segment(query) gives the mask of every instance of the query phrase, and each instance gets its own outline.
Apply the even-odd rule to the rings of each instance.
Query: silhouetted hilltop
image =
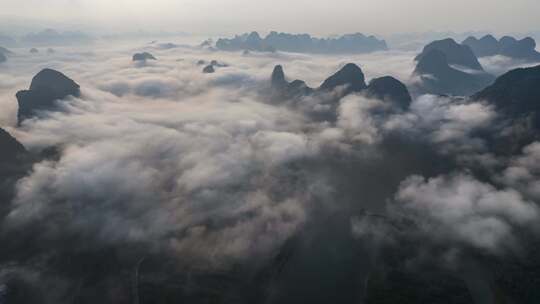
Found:
[[[390,76],[385,76],[371,80],[367,88],[367,96],[386,101],[390,102],[399,108],[403,110],[408,108],[412,100],[411,96],[407,88],[403,83],[396,79]]]
[[[483,101],[495,106],[501,126],[501,130],[486,135],[491,146],[491,150],[497,153],[507,154],[520,153],[524,147],[540,139],[540,66],[515,69],[499,77],[492,85],[473,95],[471,100]]]
[[[283,69],[281,65],[276,65],[278,66],[275,66],[271,76],[271,84],[273,88],[281,89],[288,85],[288,83],[285,78],[285,75]]]
[[[471,49],[467,46],[458,44],[453,39],[449,38],[448,39],[440,40],[432,42],[424,47],[422,53],[418,55],[415,59],[417,61],[421,61],[422,57],[429,53],[430,51],[434,50],[438,50],[444,54],[449,65],[457,65],[471,69],[480,71],[484,71],[481,65]]]
[[[380,40],[373,36],[366,36],[360,33],[343,35],[337,38],[315,38],[307,34],[293,34],[272,32],[262,39],[256,31],[248,34],[238,35],[231,39],[219,39],[216,43],[216,47],[221,50],[232,51],[248,50],[249,51],[273,51],[277,50],[281,51],[305,53],[326,53],[330,54],[351,53],[367,53],[382,50],[387,50],[387,46],[385,40]]]
[[[367,88],[365,81],[365,77],[361,69],[357,65],[352,63],[348,63],[336,73],[325,80],[322,84],[319,89],[323,91],[332,91],[339,87],[344,87],[345,91],[342,93],[345,95],[355,92],[361,92]]]
[[[33,77],[29,90],[19,91],[16,95],[19,104],[18,119],[19,124],[24,120],[35,116],[40,111],[53,110],[56,108],[55,101],[66,98],[69,95],[77,97],[80,95],[80,86],[72,80],[63,74],[55,70],[49,69],[44,69]]]
[[[140,61],[153,60],[157,60],[151,53],[145,52],[141,52],[143,53],[137,53],[133,55],[132,60],[133,61]]]
[[[493,76],[483,72],[475,73],[467,73],[450,66],[446,54],[438,49],[434,49],[426,53],[422,53],[422,56],[417,57],[419,61],[414,72],[414,76],[420,77],[420,82],[416,84],[416,91],[421,94],[425,93],[445,95],[459,95],[464,96],[474,93],[488,85],[494,80]]]
[[[529,37],[519,40],[516,39],[510,36],[504,36],[498,42],[492,35],[487,35],[478,40],[474,37],[469,37],[461,44],[469,46],[478,57],[501,55],[517,59],[521,59],[531,61],[540,61],[540,53],[536,51],[536,43],[534,39]]]
[[[0,53],[0,63],[7,61],[7,57],[2,53]]]

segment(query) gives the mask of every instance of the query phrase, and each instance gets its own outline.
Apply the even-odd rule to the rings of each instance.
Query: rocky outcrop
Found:
[[[288,84],[288,83],[285,78],[285,75],[283,69],[281,65],[276,65],[278,66],[275,66],[271,76],[271,84],[272,88],[279,89],[285,88]]]
[[[143,52],[141,53],[137,53],[133,55],[132,60],[133,61],[146,62],[144,61],[151,60],[156,60],[158,59],[151,54],[147,52]]]
[[[75,82],[60,72],[50,69],[44,69],[35,75],[28,90],[19,91],[16,95],[19,104],[18,117],[18,123],[20,124],[23,120],[34,117],[41,111],[48,111],[57,109],[56,101],[63,99],[69,96],[73,96],[78,97],[80,94],[80,86]]]
[[[372,79],[367,87],[366,96],[382,100],[390,103],[398,108],[402,110],[406,110],[410,106],[412,99],[410,94],[407,88],[403,83],[396,79],[390,76],[388,76]]]
[[[493,124],[493,129],[489,133],[484,135],[484,139],[488,144],[490,149],[494,154],[511,155],[522,152],[523,148],[535,141],[540,141],[540,66],[535,67],[515,69],[499,77],[493,84],[470,97],[472,100],[483,102],[493,105],[497,113],[497,122]]]
[[[468,73],[454,68],[450,66],[445,53],[435,49],[423,54],[419,57],[419,61],[414,72],[413,76],[418,77],[418,81],[414,86],[416,94],[426,94],[424,93],[443,95],[451,95],[466,96],[478,91],[490,84],[495,78],[491,75],[483,72],[473,73]]]
[[[308,87],[304,81],[300,80],[295,80],[289,83],[286,79],[285,74],[281,65],[275,66],[271,76],[271,87],[275,98],[289,99],[308,95],[313,93],[314,91],[312,88]]]
[[[535,40],[529,37],[519,40],[516,39],[510,36],[505,36],[497,41],[492,35],[487,35],[478,40],[474,37],[469,37],[461,44],[469,46],[478,57],[501,55],[512,58],[530,61],[540,61],[540,53],[536,51],[536,44]]]
[[[343,54],[366,53],[383,50],[387,50],[387,46],[385,40],[380,40],[373,36],[368,36],[358,33],[345,35],[335,38],[315,38],[307,34],[293,34],[272,32],[262,39],[256,31],[248,34],[238,35],[231,39],[219,39],[216,44],[216,47],[221,50],[232,51],[280,51],[304,53]]]
[[[465,45],[461,45],[457,43],[452,39],[449,38],[447,39],[435,41],[425,46],[421,54],[420,54],[414,59],[419,63],[422,59],[422,58],[432,51],[435,50],[439,51],[444,54],[449,65],[455,65],[470,69],[479,71],[483,71],[483,69],[477,58],[469,47]]]
[[[490,150],[497,154],[510,155],[520,153],[524,147],[540,139],[540,66],[535,67],[515,69],[501,76],[490,86],[471,96],[471,100],[483,102],[493,105],[497,113],[497,123],[493,124],[495,129],[486,134],[484,139],[489,145]]]

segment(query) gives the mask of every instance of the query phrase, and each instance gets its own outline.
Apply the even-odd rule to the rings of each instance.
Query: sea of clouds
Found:
[[[322,56],[282,53],[231,53],[206,50],[191,46],[166,47],[139,42],[117,44],[109,42],[82,48],[57,48],[53,54],[30,54],[24,49],[14,49],[15,55],[0,67],[0,124],[34,153],[55,146],[59,157],[40,161],[16,184],[16,194],[7,216],[1,222],[4,236],[31,233],[38,241],[54,243],[69,239],[69,245],[141,243],[151,251],[170,251],[181,260],[198,262],[212,268],[274,255],[289,240],[309,227],[318,229],[331,214],[339,214],[348,224],[352,242],[361,240],[379,246],[391,246],[404,234],[446,246],[452,254],[458,247],[501,255],[512,253],[526,245],[521,241],[520,232],[537,233],[540,216],[538,205],[540,143],[532,143],[519,155],[504,157],[494,155],[478,132],[498,129],[498,112],[486,102],[427,95],[415,97],[408,111],[388,111],[386,102],[359,95],[350,95],[338,101],[335,121],[314,120],[308,113],[324,103],[315,97],[307,97],[296,106],[272,101],[267,95],[270,75],[275,64],[282,64],[289,80],[300,79],[315,87],[347,62],[359,64],[368,79],[391,74],[405,83],[413,83],[414,52],[393,51],[351,56]],[[40,117],[16,126],[17,106],[15,92],[28,88],[31,78],[43,68],[57,69],[81,85],[81,96],[61,100],[61,111],[41,113]],[[522,63],[499,58],[489,58],[482,61],[488,71],[499,72]],[[203,74],[199,60],[210,61],[214,59],[229,66],[217,68],[215,74]],[[150,51],[159,60],[142,63],[131,62],[131,54],[140,51]],[[396,231],[393,223],[404,218],[415,223],[414,228]],[[385,216],[385,221],[364,216],[366,211]],[[477,177],[472,171],[489,172],[489,178]]]

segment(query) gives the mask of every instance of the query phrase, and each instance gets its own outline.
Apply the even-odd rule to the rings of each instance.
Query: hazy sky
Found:
[[[152,30],[180,31],[204,34],[241,32],[251,30],[267,31],[272,29],[293,32],[309,32],[319,34],[330,34],[348,32],[380,33],[385,34],[396,32],[423,31],[443,31],[450,30],[457,31],[484,30],[498,32],[524,32],[540,30],[540,1],[534,0],[337,0],[151,0],[0,0],[0,14],[73,23],[114,31],[147,29]]]

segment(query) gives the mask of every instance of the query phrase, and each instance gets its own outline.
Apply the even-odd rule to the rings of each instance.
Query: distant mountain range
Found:
[[[34,32],[30,32],[16,38],[4,34],[0,34],[0,45],[8,47],[27,46],[52,46],[75,45],[85,44],[93,42],[95,39],[94,37],[85,33],[78,31],[59,31],[52,29],[45,29],[45,30]]]
[[[499,55],[501,55],[512,58],[536,62],[540,62],[540,53],[536,51],[536,42],[532,37],[527,37],[520,40],[510,36],[505,36],[498,40],[491,35],[487,35],[479,39],[475,37],[471,36],[464,40],[462,44],[470,47],[477,57],[481,57]]]
[[[335,38],[316,38],[306,34],[297,34],[279,33],[274,31],[263,38],[256,32],[236,36],[231,39],[222,38],[217,41],[215,47],[218,49],[228,51],[240,51],[244,50],[251,51],[280,51],[304,53],[338,54],[357,53],[366,53],[388,49],[386,42],[373,36],[366,36],[360,33],[350,34],[345,35]]]
[[[55,30],[51,29],[47,29],[36,33],[30,33],[24,36],[20,40],[20,42],[25,45],[33,45],[37,46],[46,45],[66,45],[92,42],[93,38],[85,33],[79,32],[59,32]]]

